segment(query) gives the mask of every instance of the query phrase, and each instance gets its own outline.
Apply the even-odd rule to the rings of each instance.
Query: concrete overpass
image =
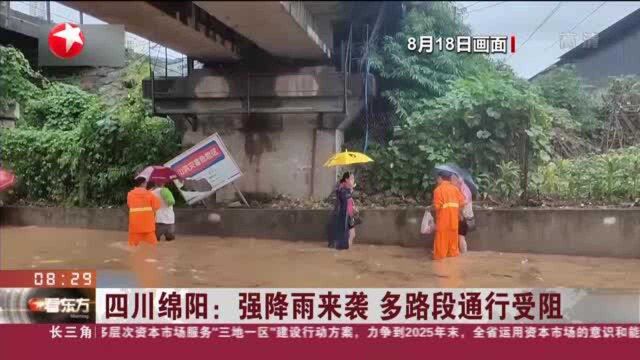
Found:
[[[364,105],[363,75],[338,72],[330,63],[333,53],[333,21],[341,17],[338,2],[205,2],[197,1],[190,4],[201,17],[204,13],[222,24],[208,20],[228,39],[245,45],[240,47],[238,63],[252,60],[267,64],[266,66],[244,65],[205,63],[205,69],[193,71],[185,78],[160,78],[144,81],[144,96],[153,99],[154,110],[157,114],[170,116],[182,130],[184,147],[195,144],[215,132],[220,134],[244,173],[237,185],[243,193],[259,195],[281,193],[293,196],[322,198],[331,193],[337,177],[338,168],[326,169],[322,165],[331,154],[341,150],[345,129],[360,113]],[[215,194],[220,201],[235,197],[234,191],[224,189]],[[369,75],[370,90],[368,97],[376,94],[374,77]],[[263,56],[251,50],[251,45],[269,55]],[[146,37],[159,42],[152,32]],[[193,54],[186,49],[182,51],[193,58]],[[110,22],[123,22],[113,17]]]
[[[112,24],[123,24],[128,31],[202,61],[232,61],[240,59],[239,50],[239,45],[215,19],[189,2],[105,1],[62,1],[63,4]]]
[[[332,57],[333,38],[331,21],[340,15],[337,9],[338,2],[309,2],[309,8],[306,2],[298,1],[220,1],[169,2],[135,1],[120,2],[112,1],[62,1],[65,5],[93,16],[112,24],[123,24],[128,31],[175,50],[203,62],[231,62],[254,56],[258,48],[277,58],[325,62]]]
[[[194,1],[195,4],[253,42],[259,47],[276,56],[293,59],[320,60],[331,57],[333,37],[330,20],[338,13],[324,13],[324,16],[316,17],[313,12],[308,9],[305,2],[297,1]],[[338,2],[328,2],[322,6],[324,2],[316,2],[312,8],[318,13],[325,8],[331,9]]]
[[[237,186],[247,194],[287,194],[292,196],[321,198],[331,193],[337,177],[337,168],[325,169],[322,165],[331,154],[341,150],[345,128],[362,112],[365,96],[375,96],[374,76],[369,75],[369,94],[363,92],[364,75],[336,71],[332,63],[334,45],[333,22],[341,18],[339,2],[279,2],[232,2],[64,1],[65,5],[112,24],[123,24],[128,31],[180,52],[205,64],[204,69],[191,71],[188,77],[145,80],[144,96],[153,100],[155,114],[171,116],[183,133],[183,146],[188,147],[216,132],[220,134],[244,173]],[[216,194],[220,200],[235,196],[232,190],[224,189]]]
[[[236,73],[220,74],[208,69],[196,70],[189,77],[158,79],[153,81],[153,94],[151,80],[144,82],[144,94],[148,99],[152,97],[156,113],[160,115],[169,115],[181,130],[185,147],[193,145],[215,132],[220,133],[244,174],[237,184],[243,193],[263,196],[267,194],[287,194],[291,196],[323,198],[332,192],[338,173],[338,168],[324,169],[323,164],[331,154],[341,150],[345,128],[362,112],[364,95],[362,74],[345,74],[330,67],[310,67],[287,72],[267,74]],[[236,196],[229,188],[216,193],[218,200],[227,200]],[[376,94],[374,77],[370,75],[369,97]]]

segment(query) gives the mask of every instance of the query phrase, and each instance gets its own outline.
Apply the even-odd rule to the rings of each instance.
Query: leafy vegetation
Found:
[[[85,204],[112,205],[123,203],[133,175],[147,165],[162,163],[174,155],[179,150],[179,138],[172,122],[167,119],[150,116],[148,103],[142,98],[141,83],[141,69],[145,64],[136,62],[126,80],[132,85],[126,100],[113,109],[107,109],[99,98],[72,85],[43,81],[30,67],[22,55],[16,49],[0,47],[0,64],[10,60],[19,62],[12,65],[20,76],[6,75],[18,89],[27,89],[31,92],[4,91],[4,98],[21,101],[24,105],[24,118],[16,129],[4,129],[1,134],[3,166],[14,169],[21,180],[16,190],[18,196],[29,201],[42,201],[67,205]]]
[[[640,192],[640,147],[629,147],[628,148],[612,151],[603,154],[579,157],[575,159],[565,159],[553,161],[539,168],[532,178],[532,187],[541,196],[569,200],[594,200],[612,202],[638,199]]]
[[[497,165],[496,177],[492,176],[487,173],[483,173],[478,176],[478,184],[481,190],[481,198],[486,198],[491,195],[496,195],[500,200],[507,201],[511,200],[520,196],[521,193],[520,182],[521,171],[518,163],[514,161],[504,162],[504,161]]]
[[[17,101],[21,106],[25,105],[27,100],[38,97],[42,89],[48,82],[45,78],[31,68],[27,60],[21,52],[11,47],[4,47],[0,46],[0,105],[9,100]]]
[[[393,36],[385,37],[373,58],[373,67],[382,79],[383,95],[393,106],[400,120],[395,133],[395,139],[388,144],[372,145],[371,152],[376,162],[368,167],[367,176],[373,192],[386,191],[399,195],[419,195],[428,191],[433,183],[432,169],[437,163],[456,162],[471,169],[477,174],[484,174],[493,178],[501,172],[500,163],[511,164],[515,161],[523,167],[525,143],[528,147],[526,159],[533,165],[549,160],[552,152],[550,132],[556,113],[527,81],[517,78],[511,69],[502,63],[489,60],[486,56],[434,50],[431,54],[408,50],[408,38],[430,35],[436,38],[470,33],[469,28],[455,15],[453,3],[440,2],[412,7],[403,20],[401,30]],[[502,189],[505,196],[513,196],[512,181],[508,180]]]
[[[431,53],[412,51],[408,50],[408,41],[410,37],[415,37],[420,45],[419,37],[430,35],[435,39],[439,37],[446,37],[469,34],[470,29],[454,16],[454,7],[452,3],[446,2],[433,2],[426,6],[418,6],[411,8],[403,21],[402,29],[393,36],[385,36],[382,40],[378,50],[371,53],[371,66],[381,79],[381,86],[385,89],[382,94],[395,108],[396,112],[404,118],[416,111],[415,105],[420,101],[431,99],[445,94],[450,86],[450,82],[467,73],[475,66],[480,66],[485,62],[483,57],[466,56],[449,51],[443,51],[435,50]],[[438,48],[434,42],[433,47]]]
[[[468,29],[453,16],[450,3],[436,3],[427,11],[424,6],[414,7],[403,20],[401,30],[394,36],[385,37],[374,57],[374,69],[379,73],[384,96],[394,107],[399,117],[394,140],[387,144],[374,144],[370,151],[376,162],[367,167],[367,183],[372,193],[384,191],[398,196],[427,194],[433,184],[433,168],[437,163],[456,162],[473,171],[483,196],[510,202],[522,194],[524,185],[528,183],[530,193],[537,193],[539,197],[559,199],[594,199],[612,202],[637,198],[640,155],[637,148],[626,148],[619,151],[596,155],[598,149],[621,148],[636,144],[640,134],[640,80],[633,78],[613,79],[607,91],[597,95],[583,83],[572,66],[561,66],[539,77],[532,84],[517,77],[510,67],[482,56],[463,56],[449,52],[434,51],[431,55],[408,51],[407,38],[421,35],[444,36],[467,33]]]
[[[558,123],[559,126],[571,128],[577,127],[585,135],[595,130],[599,129],[602,125],[602,121],[597,115],[597,108],[595,100],[590,94],[586,87],[578,76],[573,65],[565,65],[556,68],[540,76],[532,82],[539,87],[542,96],[547,102],[547,103],[557,109],[564,109],[569,113],[570,117],[563,117],[563,121]]]
[[[416,110],[400,124],[399,139],[393,141],[386,147],[374,147],[372,152],[376,162],[372,165],[370,175],[374,177],[377,190],[390,190],[397,193],[416,194],[423,192],[432,184],[432,169],[436,164],[453,161],[470,168],[476,173],[497,174],[499,169],[496,165],[503,161],[519,161],[523,142],[528,142],[530,147],[529,157],[533,164],[550,160],[549,132],[551,124],[551,116],[545,103],[526,81],[515,78],[509,71],[493,70],[452,82],[451,89],[443,96],[434,100],[420,101]]]
[[[92,111],[103,114],[104,110],[96,96],[88,93],[75,86],[59,83],[51,83],[48,87],[41,91],[37,98],[32,98],[26,103],[24,114],[24,124],[37,128],[59,130],[70,130],[74,128],[78,125],[85,114],[90,114]]]
[[[13,129],[2,131],[2,152],[3,166],[9,167],[19,175],[19,185],[16,190],[19,197],[34,200],[45,201],[55,203],[67,203],[73,201],[77,182],[77,161],[69,145],[78,143],[78,131],[49,130],[45,131],[33,129]]]

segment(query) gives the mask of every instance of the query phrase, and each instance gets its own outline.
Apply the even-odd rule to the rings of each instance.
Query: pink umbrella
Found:
[[[3,191],[7,189],[13,185],[15,181],[15,175],[12,173],[6,170],[0,168],[0,191]]]
[[[179,178],[175,171],[170,168],[162,166],[148,166],[136,176],[136,178],[141,177],[145,178],[148,181],[152,181],[158,184],[165,184]]]

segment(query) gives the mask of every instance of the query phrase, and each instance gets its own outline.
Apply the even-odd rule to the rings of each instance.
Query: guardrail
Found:
[[[364,88],[361,86],[364,74],[344,74],[340,72],[329,72],[331,73],[311,74],[298,73],[288,74],[268,74],[270,73],[214,75],[195,76],[191,78],[162,78],[154,80],[154,93],[156,98],[230,98],[263,97],[343,97],[345,75],[348,79],[346,91],[349,97],[362,97]],[[145,83],[144,91],[145,96],[151,97],[151,87]],[[375,90],[373,86],[368,89],[371,95]],[[370,74],[370,81],[374,80]]]

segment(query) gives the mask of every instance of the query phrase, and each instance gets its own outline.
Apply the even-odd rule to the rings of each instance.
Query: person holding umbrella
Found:
[[[475,228],[475,223],[472,205],[472,200],[473,194],[477,194],[478,188],[469,172],[457,165],[452,163],[445,164],[436,166],[436,170],[441,170],[449,172],[452,174],[452,183],[458,187],[462,193],[465,199],[465,205],[462,207],[461,216],[458,229],[459,237],[459,248],[462,253],[467,252],[467,246],[466,237],[467,233]]]
[[[353,191],[355,187],[355,177],[353,173],[345,172],[334,190],[336,195],[335,205],[329,223],[329,247],[341,250],[348,249],[353,243],[356,234],[355,227],[361,223],[359,217],[357,216],[358,212],[353,199]],[[372,162],[373,160],[366,155],[358,152],[344,151],[332,155],[324,164],[325,167],[343,166]]]
[[[14,174],[11,172],[0,167],[0,206],[2,206],[4,201],[4,196],[2,192],[11,188],[14,184],[16,179]]]
[[[459,239],[459,249],[461,253],[466,253],[467,249],[466,236],[469,230],[469,227],[467,222],[470,217],[472,218],[473,214],[471,208],[472,195],[471,191],[464,181],[461,176],[455,174],[452,176],[453,184],[457,186],[463,194],[465,202],[459,223],[458,231]],[[469,209],[471,211],[471,215],[468,214]]]
[[[355,227],[357,224],[355,216],[357,212],[352,195],[355,184],[355,178],[353,174],[345,172],[342,177],[335,190],[336,194],[336,199],[330,227],[330,232],[329,247],[334,247],[339,250],[344,250],[349,249],[352,245],[355,238]]]
[[[13,186],[15,182],[15,175],[11,172],[2,168],[0,168],[0,192],[1,192]]]
[[[438,170],[437,175],[437,186],[433,194],[433,205],[436,215],[435,219],[436,229],[434,241],[433,260],[440,260],[449,257],[454,257],[459,256],[459,241],[458,236],[460,212],[465,202],[464,197],[460,190],[451,181],[455,173],[444,170]]]

